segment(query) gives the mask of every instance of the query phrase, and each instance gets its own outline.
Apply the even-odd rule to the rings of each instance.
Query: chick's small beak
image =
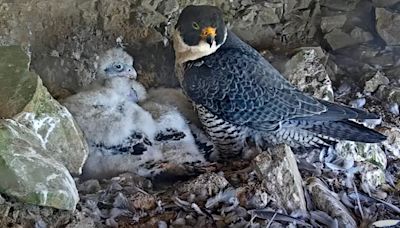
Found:
[[[210,27],[207,27],[203,29],[201,34],[201,38],[207,42],[210,46],[210,48],[215,40],[215,36],[217,35],[216,32],[216,28],[212,27],[208,26]]]
[[[131,67],[133,66],[128,66],[126,69],[127,73],[126,73],[128,78],[136,80],[137,78],[137,73],[135,69],[136,68]]]

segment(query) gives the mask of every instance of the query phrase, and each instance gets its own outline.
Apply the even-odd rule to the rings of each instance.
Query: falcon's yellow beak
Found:
[[[215,39],[216,34],[217,36],[216,29],[216,28],[209,26],[207,27],[206,27],[202,30],[201,34],[201,38],[207,42],[210,46],[211,47]]]

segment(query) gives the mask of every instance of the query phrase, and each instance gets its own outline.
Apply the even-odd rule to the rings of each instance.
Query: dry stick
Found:
[[[267,227],[265,228],[270,228],[271,225],[274,219],[277,214],[277,212],[275,212],[273,216],[267,225]]]
[[[359,197],[357,188],[354,181],[353,180],[353,185],[357,200],[357,202],[361,216],[364,221],[364,215],[361,205],[360,199]]]

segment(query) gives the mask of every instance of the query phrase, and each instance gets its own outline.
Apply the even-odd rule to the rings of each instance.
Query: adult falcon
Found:
[[[251,138],[261,145],[270,145],[285,143],[293,147],[319,147],[328,145],[336,140],[346,140],[373,143],[381,142],[387,138],[383,135],[349,119],[377,119],[376,115],[357,109],[314,98],[300,91],[292,85],[266,60],[254,49],[228,30],[223,20],[222,12],[214,6],[191,6],[185,8],[181,13],[176,25],[173,37],[176,62],[176,70],[178,78],[185,93],[195,105],[201,122],[219,152],[220,158],[226,158],[238,156],[245,147],[247,138]]]

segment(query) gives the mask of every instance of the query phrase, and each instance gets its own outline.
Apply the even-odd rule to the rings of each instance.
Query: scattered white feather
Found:
[[[399,107],[400,106],[396,103],[390,103],[392,104],[388,105],[388,111],[392,113],[397,116],[400,114]]]
[[[350,104],[353,108],[362,108],[366,103],[366,98],[362,97],[363,98],[359,98],[351,101]]]

